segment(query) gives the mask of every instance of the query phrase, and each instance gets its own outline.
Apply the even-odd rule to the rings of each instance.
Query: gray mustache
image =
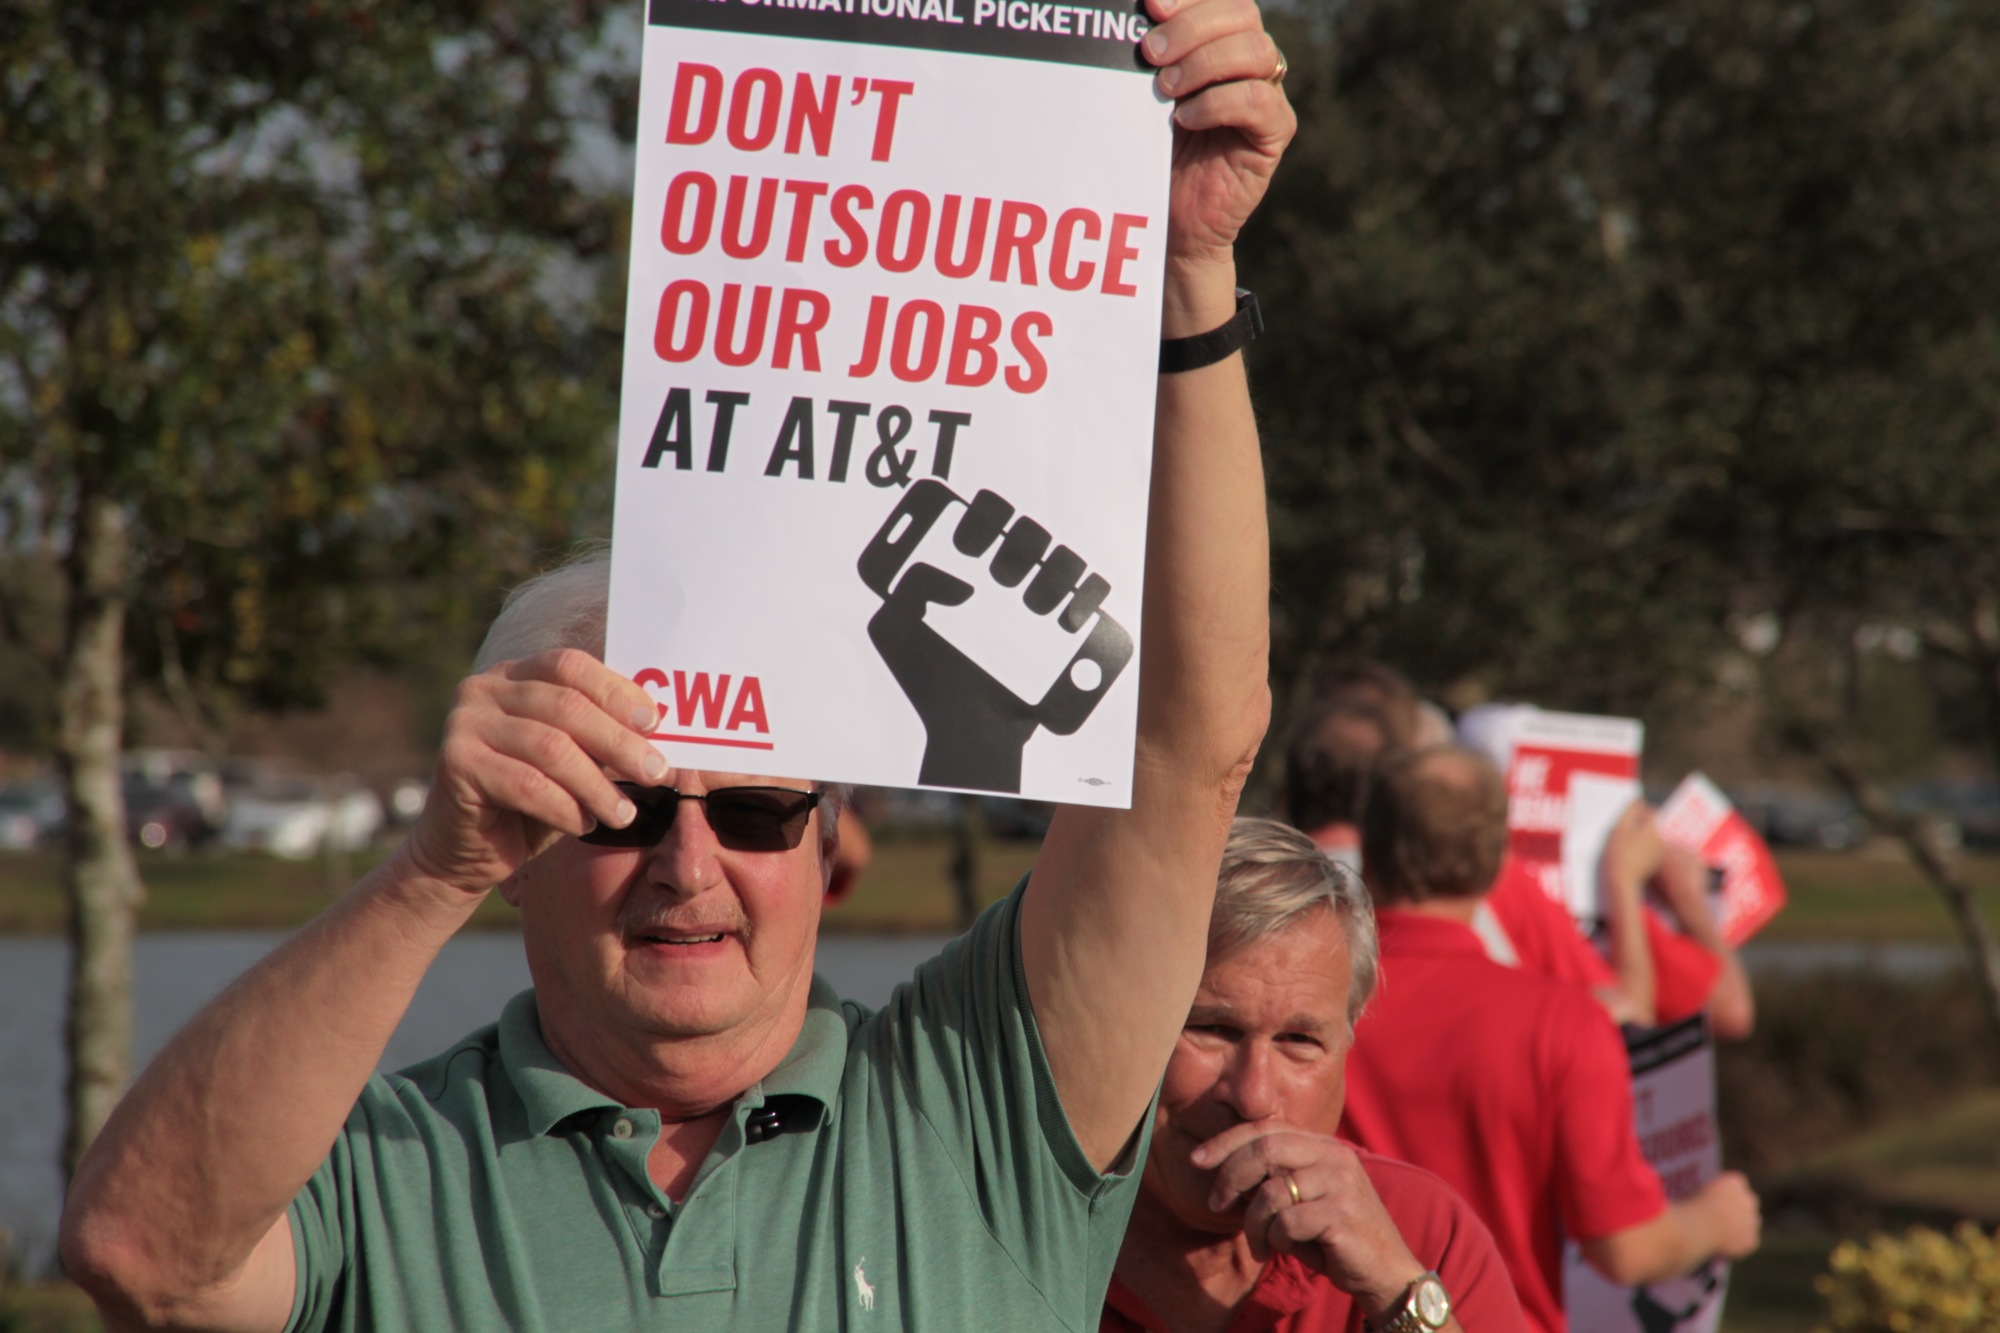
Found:
[[[651,911],[642,909],[622,911],[617,925],[626,936],[670,933],[695,935],[710,934],[748,934],[747,922],[739,912],[715,917],[680,915],[670,911]]]

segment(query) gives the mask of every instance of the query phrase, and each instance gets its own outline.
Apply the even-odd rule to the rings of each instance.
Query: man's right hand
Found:
[[[1761,1203],[1741,1172],[1727,1171],[1719,1174],[1686,1202],[1699,1208],[1708,1226],[1713,1256],[1738,1261],[1755,1252],[1761,1243]]]
[[[667,762],[646,738],[657,721],[657,704],[644,690],[582,651],[558,650],[494,666],[460,683],[428,799],[403,851],[418,872],[468,893],[482,893],[506,878],[564,834],[581,835],[600,822],[619,828],[630,822],[636,811],[613,784],[613,776],[654,783],[667,773]]]
[[[464,682],[449,721],[430,796],[409,840],[336,905],[257,964],[191,1021],[137,1082],[82,1162],[67,1200],[61,1243],[67,1271],[96,1298],[112,1326],[281,1329],[289,1315],[296,1276],[287,1207],[326,1157],[430,964],[484,892],[564,833],[583,833],[596,818],[624,824],[634,816],[607,773],[655,782],[667,769],[646,738],[657,711],[646,692],[582,652],[564,651],[500,664]]]
[[[1645,1285],[1684,1276],[1712,1258],[1741,1259],[1757,1250],[1761,1237],[1761,1212],[1758,1198],[1740,1172],[1722,1172],[1693,1195],[1674,1203],[1648,1221],[1580,1244],[1585,1260],[1608,1280],[1622,1286]]]
[[[1197,1166],[1216,1165],[1216,1181],[1208,1204],[1217,1213],[1244,1207],[1243,1231],[1254,1258],[1265,1260],[1273,1251],[1294,1254],[1351,1296],[1368,1320],[1380,1320],[1427,1268],[1412,1254],[1368,1177],[1355,1150],[1335,1139],[1271,1119],[1235,1125],[1195,1149]]]

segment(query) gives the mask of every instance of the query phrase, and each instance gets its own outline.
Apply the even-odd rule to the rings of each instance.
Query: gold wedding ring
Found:
[[[1274,50],[1276,54],[1276,63],[1272,71],[1264,79],[1275,87],[1282,87],[1289,69],[1288,61],[1281,49],[1277,49],[1274,43]]]
[[[1297,1205],[1302,1203],[1303,1199],[1295,1178],[1288,1170],[1284,1175],[1285,1182],[1293,1204]]]

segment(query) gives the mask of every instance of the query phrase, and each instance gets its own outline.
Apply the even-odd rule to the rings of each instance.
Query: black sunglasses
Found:
[[[663,838],[673,824],[682,800],[702,801],[710,827],[723,847],[734,851],[768,852],[792,850],[799,846],[811,814],[821,800],[821,792],[774,787],[746,786],[718,788],[704,794],[687,794],[670,787],[651,787],[621,780],[614,783],[634,804],[638,812],[630,824],[620,829],[602,823],[579,839],[585,844],[608,847],[649,847]]]

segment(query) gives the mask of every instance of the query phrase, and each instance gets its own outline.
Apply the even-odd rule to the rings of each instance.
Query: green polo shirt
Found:
[[[679,1205],[649,1180],[645,1162],[660,1125],[656,1111],[623,1107],[568,1074],[541,1041],[532,990],[510,1001],[500,1020],[431,1061],[369,1083],[329,1157],[290,1209],[299,1278],[291,1329],[582,1330],[1093,1330],[1136,1190],[1136,1173],[1098,1175],[1074,1139],[1058,1100],[1028,1000],[1017,931],[1023,886],[899,987],[880,1012],[841,1001],[816,977],[802,1033],[784,1062],[745,1095]],[[753,1125],[779,1112],[784,1130],[759,1142]],[[1144,1161],[1144,1134],[1127,1161]]]

